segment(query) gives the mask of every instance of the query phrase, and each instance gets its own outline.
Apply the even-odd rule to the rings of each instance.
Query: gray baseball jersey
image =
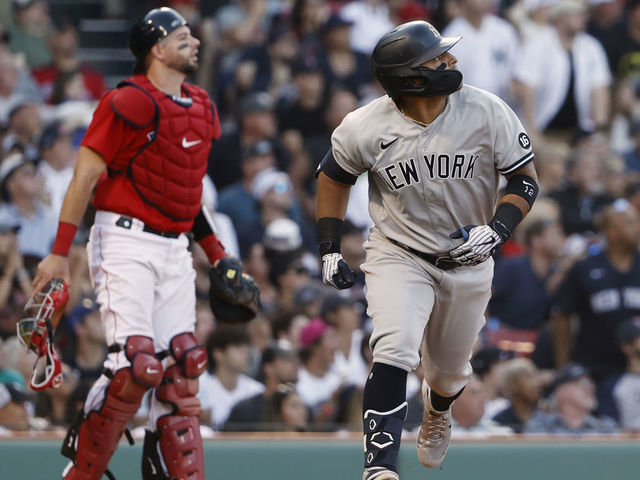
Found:
[[[490,220],[501,197],[500,175],[511,173],[534,159],[529,139],[520,121],[503,100],[488,92],[466,85],[449,96],[445,110],[429,125],[423,126],[406,117],[388,96],[381,97],[347,115],[332,136],[333,157],[342,168],[355,176],[369,171],[369,212],[376,226],[385,236],[418,250],[429,253],[446,252],[455,246],[448,235],[463,226],[471,224],[482,225]]]

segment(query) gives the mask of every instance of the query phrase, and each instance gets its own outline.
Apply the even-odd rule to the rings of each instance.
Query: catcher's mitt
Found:
[[[260,308],[259,289],[251,277],[243,272],[242,263],[236,258],[227,256],[221,259],[216,266],[210,272],[210,303],[212,311],[216,319],[224,323],[235,324],[248,322],[256,316]]]

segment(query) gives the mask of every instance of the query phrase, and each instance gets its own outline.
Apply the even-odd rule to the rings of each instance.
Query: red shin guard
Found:
[[[131,365],[116,372],[106,390],[104,403],[100,409],[90,411],[79,427],[74,465],[66,475],[64,480],[100,480],[107,467],[110,460],[126,427],[126,423],[136,414],[146,390],[160,384],[163,372],[161,363],[154,355],[153,341],[149,338],[140,336],[132,336],[127,339],[125,350]],[[66,441],[72,444],[75,442],[75,436],[69,434]],[[73,449],[73,444],[65,446]]]

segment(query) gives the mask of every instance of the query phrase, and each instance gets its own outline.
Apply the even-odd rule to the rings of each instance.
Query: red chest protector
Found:
[[[128,78],[119,84],[118,88],[133,87],[138,90],[137,96],[141,97],[142,102],[153,102],[152,115],[148,115],[149,121],[140,124],[125,112],[131,107],[112,102],[111,106],[115,113],[135,128],[154,128],[153,132],[147,134],[148,141],[135,155],[124,168],[116,170],[109,169],[109,175],[127,175],[141,199],[169,219],[176,221],[191,221],[201,209],[202,179],[206,172],[209,152],[213,138],[219,135],[217,122],[214,121],[214,107],[207,94],[202,88],[185,84],[181,86],[190,98],[174,99],[159,90],[143,74]]]

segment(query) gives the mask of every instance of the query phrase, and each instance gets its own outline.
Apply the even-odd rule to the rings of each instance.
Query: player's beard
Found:
[[[177,70],[186,75],[190,75],[196,72],[199,66],[197,60],[193,64],[191,61],[191,57],[187,58],[189,59],[184,60]]]
[[[197,70],[199,65],[197,59],[193,63],[191,55],[187,58],[178,57],[174,59],[168,65],[169,67],[186,75],[194,74]]]

